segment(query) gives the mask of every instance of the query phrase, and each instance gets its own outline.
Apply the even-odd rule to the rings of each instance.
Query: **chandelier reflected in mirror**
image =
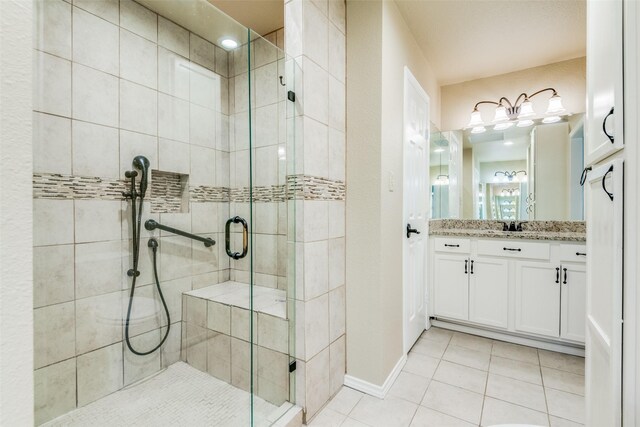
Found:
[[[499,171],[495,172],[494,177],[494,182],[527,182],[527,173],[523,170],[519,171]],[[522,174],[522,177],[518,177],[519,174]]]
[[[554,88],[546,88],[529,95],[526,93],[521,93],[513,104],[507,97],[502,97],[497,101],[481,101],[475,104],[468,127],[472,129],[470,133],[482,133],[486,131],[485,123],[478,108],[481,104],[489,104],[496,105],[494,118],[492,122],[494,125],[493,129],[498,131],[505,130],[514,125],[518,127],[527,127],[534,124],[533,118],[537,115],[534,110],[531,98],[546,92],[553,92],[549,100],[543,123],[553,123],[561,120],[560,114],[566,111],[562,104],[562,99]]]

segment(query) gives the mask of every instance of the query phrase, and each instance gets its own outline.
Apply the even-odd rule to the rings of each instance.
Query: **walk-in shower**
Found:
[[[283,29],[261,37],[227,17],[205,0],[179,2],[142,0],[68,2],[61,0],[37,0],[36,21],[42,36],[34,50],[34,213],[35,418],[38,425],[85,425],[89,424],[142,425],[179,420],[182,425],[271,425],[295,403],[295,359],[296,201],[299,189],[296,156],[296,66],[276,45],[283,42]],[[238,42],[232,50],[218,44],[227,38]]]

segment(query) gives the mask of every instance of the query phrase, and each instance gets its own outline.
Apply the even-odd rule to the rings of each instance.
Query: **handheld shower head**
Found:
[[[148,184],[149,171],[150,163],[148,159],[141,155],[137,155],[133,160],[133,166],[137,169],[141,170],[142,173],[140,181],[140,196],[144,199]]]

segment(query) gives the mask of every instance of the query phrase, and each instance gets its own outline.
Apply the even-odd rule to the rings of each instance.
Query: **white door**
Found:
[[[519,331],[554,337],[559,337],[560,305],[560,292],[561,274],[560,265],[550,263],[517,261],[516,266],[516,286],[515,329]]]
[[[608,0],[604,1],[587,1],[587,102],[585,128],[586,135],[585,142],[585,161],[586,165],[594,164],[623,147],[622,133],[623,129],[623,61],[622,57],[623,43],[623,0]]]
[[[476,259],[470,259],[469,274],[469,320],[481,324],[506,329],[508,325],[509,285],[508,263],[507,259],[491,258]]]
[[[469,316],[468,304],[469,300],[469,288],[468,281],[470,261],[466,256],[460,255],[442,255],[438,254],[434,256],[434,315],[451,319],[468,320]]]
[[[562,264],[561,269],[562,276],[561,287],[561,327],[560,334],[561,338],[582,342],[585,340],[586,284],[586,267],[583,265],[571,264]]]
[[[622,272],[623,194],[623,160],[614,160],[593,168],[588,175],[585,198],[586,202],[585,216],[587,227],[587,281],[586,330],[585,351],[586,355],[585,394],[588,425],[595,426],[609,426],[613,427],[621,425],[622,351],[622,289],[623,277]]]
[[[426,264],[429,206],[429,111],[430,99],[406,66],[404,72],[404,123],[403,149],[404,153],[403,172],[403,187],[404,219],[402,230],[404,242],[403,254],[404,332],[404,352],[408,352],[425,328],[427,319],[426,300],[425,294],[427,281]]]

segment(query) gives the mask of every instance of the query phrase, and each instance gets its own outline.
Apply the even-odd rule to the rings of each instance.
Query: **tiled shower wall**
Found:
[[[34,64],[34,280],[36,422],[40,423],[107,395],[180,359],[181,292],[229,280],[231,267],[224,251],[223,223],[229,216],[230,157],[229,128],[229,55],[223,50],[130,0],[75,0],[73,4],[62,0],[37,0]],[[151,203],[146,202],[143,220],[148,218],[215,239],[219,243],[211,249],[181,237],[143,231],[139,279],[131,325],[132,344],[146,350],[158,343],[167,326],[153,283],[151,257],[145,238],[154,233],[160,242],[158,270],[164,294],[170,309],[172,327],[168,340],[161,351],[142,357],[132,355],[123,342],[123,318],[126,312],[130,282],[125,272],[131,267],[130,203],[121,201],[120,192],[128,189],[122,179],[135,154],[147,155],[154,170],[188,175],[187,196],[191,201],[183,213],[151,213]],[[155,210],[163,212],[161,204]]]
[[[305,408],[306,420],[311,419],[343,383],[345,371],[345,207],[343,191],[338,197],[306,197],[298,203],[296,210],[296,239],[300,242],[296,256],[296,328],[296,356],[297,360],[296,403]],[[296,120],[296,145],[300,148],[296,154],[298,173],[343,189],[345,182],[345,4],[344,0],[285,0],[285,38],[286,54],[294,59],[302,71],[302,81],[296,80],[296,92],[301,95]]]

